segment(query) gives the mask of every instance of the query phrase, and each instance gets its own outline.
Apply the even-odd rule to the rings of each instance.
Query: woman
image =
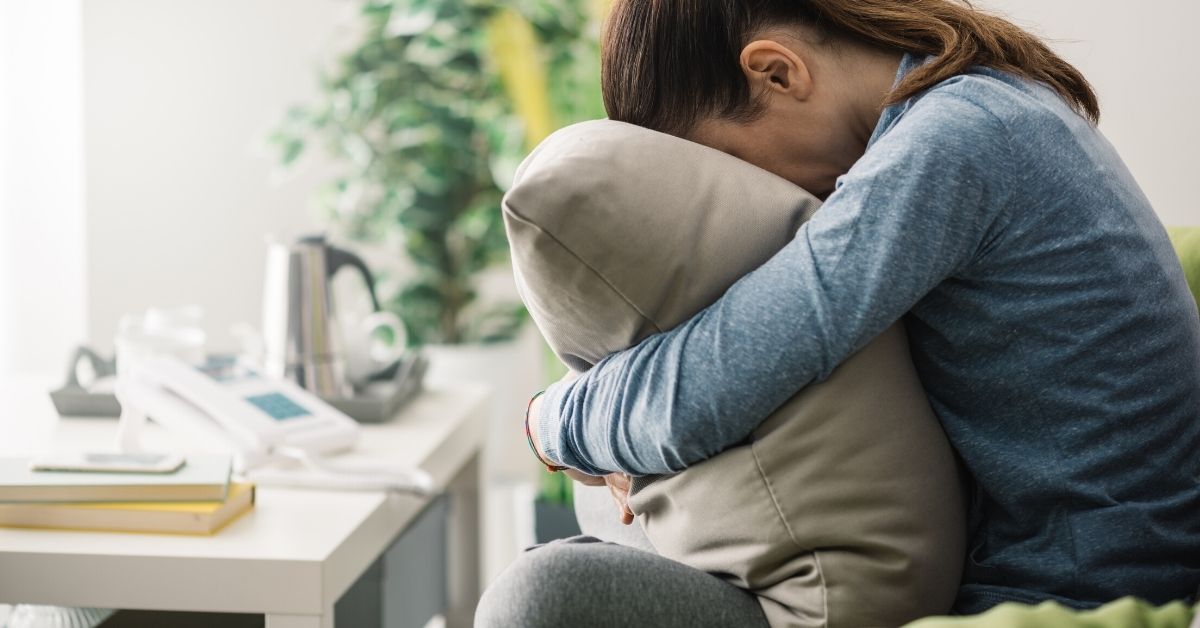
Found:
[[[1022,29],[951,0],[618,0],[606,29],[603,56],[605,102],[610,117],[684,137],[736,155],[828,198],[825,205],[788,247],[690,322],[601,362],[583,378],[554,385],[531,409],[536,448],[544,459],[608,480],[619,496],[624,476],[678,471],[743,440],[778,404],[829,371],[895,320],[905,316],[917,370],[946,432],[975,479],[970,552],[956,611],[975,614],[1003,601],[1055,600],[1082,609],[1128,594],[1159,603],[1195,595],[1200,574],[1200,319],[1164,230],[1120,158],[1096,129],[1098,100],[1083,76]],[[717,579],[647,553],[578,539],[530,551],[494,583],[479,608],[479,625],[762,626],[750,597]]]

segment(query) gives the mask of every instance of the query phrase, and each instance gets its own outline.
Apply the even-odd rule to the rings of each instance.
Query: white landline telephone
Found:
[[[325,455],[352,449],[359,436],[359,424],[314,395],[290,382],[268,378],[232,359],[210,361],[197,367],[169,354],[143,358],[125,368],[115,387],[122,409],[117,445],[125,452],[141,451],[140,435],[147,418],[183,435],[218,435],[233,445],[236,470],[248,480],[259,484],[354,490],[391,490],[428,494],[434,486],[430,475],[418,469],[373,465],[359,465],[325,459]],[[301,463],[302,468],[281,469],[272,465],[282,459]]]

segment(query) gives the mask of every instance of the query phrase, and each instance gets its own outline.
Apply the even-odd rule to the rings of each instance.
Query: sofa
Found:
[[[1172,242],[1180,259],[1191,291],[1196,300],[1200,304],[1200,226],[1193,227],[1176,227],[1168,229]]]

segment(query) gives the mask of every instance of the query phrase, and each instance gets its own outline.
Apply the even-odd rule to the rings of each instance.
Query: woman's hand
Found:
[[[623,473],[613,473],[603,477],[605,485],[607,485],[619,511],[619,517],[622,524],[627,525],[631,525],[636,517],[628,505],[628,498],[630,490],[631,481],[629,476]]]
[[[588,475],[574,469],[567,469],[562,472],[573,480],[588,486],[607,486],[618,510],[618,516],[622,524],[631,525],[636,517],[628,505],[628,496],[630,491],[631,481],[628,475],[621,473],[614,473],[601,477]]]

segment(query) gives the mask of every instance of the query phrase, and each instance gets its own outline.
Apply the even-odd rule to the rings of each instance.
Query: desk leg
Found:
[[[479,598],[482,575],[481,558],[481,535],[480,454],[475,453],[448,484],[448,492],[451,498],[447,533],[448,549],[448,605],[446,620],[446,628],[470,628],[473,624],[474,612]]]
[[[319,615],[265,614],[265,628],[334,628],[334,614],[331,607],[325,614]]]

